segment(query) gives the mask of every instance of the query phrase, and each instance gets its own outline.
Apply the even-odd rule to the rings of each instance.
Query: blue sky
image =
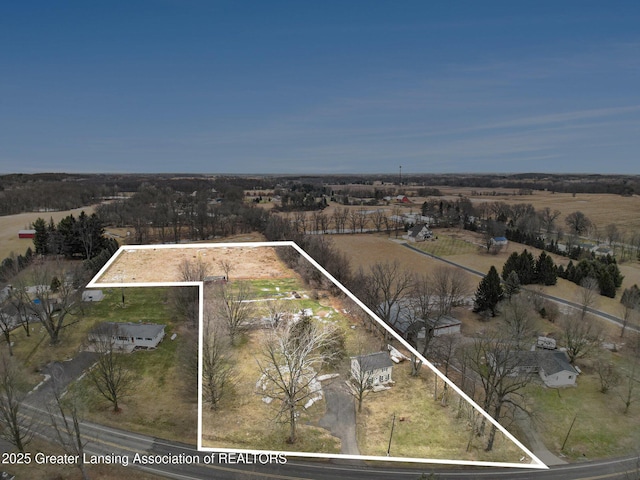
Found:
[[[572,172],[640,174],[640,2],[577,2],[337,1],[216,1],[212,0],[46,1],[0,2],[0,173],[56,171],[75,172],[352,173],[402,172]]]

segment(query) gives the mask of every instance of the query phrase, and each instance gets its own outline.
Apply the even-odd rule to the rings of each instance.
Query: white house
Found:
[[[417,224],[408,231],[407,239],[411,242],[420,242],[432,237],[432,231],[429,229],[427,224],[421,223],[422,224]]]
[[[359,381],[364,381],[370,386],[382,385],[392,381],[392,374],[393,362],[387,352],[378,352],[369,354],[351,357],[351,373],[353,377]]]
[[[520,375],[537,373],[543,381],[547,387],[558,387],[575,386],[577,377],[579,372],[570,364],[566,352],[546,350],[547,351],[522,351],[514,352],[514,356],[510,361],[506,362],[499,360],[497,363],[501,365],[509,364],[513,375]],[[489,362],[494,365],[496,364],[495,359],[490,358]]]
[[[495,246],[506,246],[508,243],[508,241],[506,237],[493,237],[491,240],[491,244]]]
[[[131,351],[137,348],[151,349],[156,347],[163,339],[165,335],[165,325],[154,324],[150,323],[133,323],[103,322],[91,331],[88,336],[90,342],[94,343],[103,342],[109,342],[115,347],[119,349]]]

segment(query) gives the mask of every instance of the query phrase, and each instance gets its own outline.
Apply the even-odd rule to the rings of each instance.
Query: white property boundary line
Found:
[[[281,241],[277,242],[252,242],[144,245],[124,246],[120,248],[87,285],[87,288],[150,287],[175,286],[197,286],[199,290],[199,346],[198,385],[198,436],[197,447],[199,451],[214,452],[231,452],[255,454],[274,453],[297,457],[387,461],[493,467],[509,467],[531,469],[545,469],[549,468],[516,438],[486,412],[454,383],[428,361],[414,348],[394,331],[362,302],[294,242],[290,241]],[[203,313],[204,309],[203,282],[178,282],[100,283],[99,280],[124,251],[152,249],[227,248],[242,248],[268,247],[292,247],[324,275],[370,316],[374,319],[394,338],[398,341],[470,404],[493,425],[520,448],[533,462],[525,464],[519,463],[455,460],[356,455],[314,453],[310,452],[280,452],[260,450],[218,448],[202,447],[202,377]]]

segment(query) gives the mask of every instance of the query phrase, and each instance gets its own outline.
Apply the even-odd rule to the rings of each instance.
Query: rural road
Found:
[[[198,452],[195,446],[162,439],[87,422],[80,422],[86,455],[97,455],[126,457],[130,468],[137,468],[162,477],[180,480],[217,479],[226,480],[253,480],[262,479],[307,480],[311,479],[324,480],[348,479],[361,480],[418,480],[434,473],[432,478],[458,480],[485,479],[550,480],[605,480],[640,480],[640,464],[637,456],[558,466],[548,470],[522,470],[510,468],[448,467],[437,465],[403,465],[360,462],[356,464],[342,460],[308,460],[289,456],[286,464],[260,464],[255,462],[243,464],[215,461],[207,463],[206,459],[211,457],[211,453]],[[36,422],[38,435],[55,442],[56,433],[52,427],[50,414],[46,409],[46,399],[43,394],[31,397],[22,411]],[[196,458],[192,463],[173,464],[167,461],[151,465],[132,464],[136,454],[146,457],[165,456]],[[347,421],[354,412],[342,409],[344,401],[336,401],[335,422]],[[75,363],[65,361],[65,378],[75,373],[82,363],[88,363],[91,359],[85,358]],[[47,386],[43,385],[39,392],[46,392]],[[350,398],[347,403],[354,405]]]
[[[399,243],[403,246],[417,253],[448,264],[466,271],[477,276],[484,277],[486,273],[478,271],[444,258],[428,253],[410,245],[405,242]],[[589,307],[588,306],[587,311],[592,314],[602,318],[622,328],[622,321],[617,317],[608,313]],[[554,302],[580,310],[583,307],[577,303],[558,297],[548,294],[540,292],[541,296]],[[627,325],[627,330],[631,330],[640,333],[640,327],[631,325]]]

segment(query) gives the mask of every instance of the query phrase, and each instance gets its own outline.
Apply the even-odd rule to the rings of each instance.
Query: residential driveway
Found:
[[[347,392],[346,387],[342,381],[335,379],[333,381],[323,386],[326,404],[326,414],[321,418],[319,425],[328,430],[335,436],[341,439],[342,444],[341,453],[351,455],[359,455],[356,437],[356,420],[355,403],[353,397]]]
[[[29,393],[26,400],[30,404],[34,406],[43,406],[45,402],[50,401],[52,397],[53,380],[54,378],[60,391],[64,391],[71,382],[77,379],[95,363],[98,357],[97,353],[84,351],[79,353],[72,360],[61,362],[54,362],[48,365],[44,368],[42,373],[46,375],[46,379],[42,383]]]

